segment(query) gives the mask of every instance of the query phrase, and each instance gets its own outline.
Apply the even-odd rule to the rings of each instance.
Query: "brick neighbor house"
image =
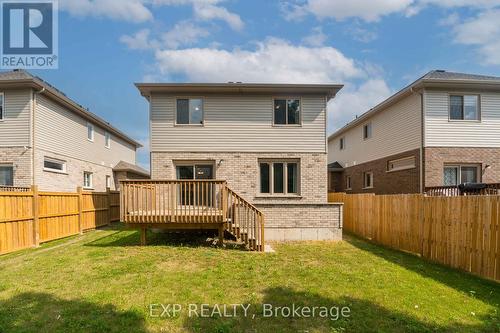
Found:
[[[500,77],[464,74],[436,70],[430,72],[334,133],[328,138],[329,190],[351,193],[375,193],[379,194],[418,193],[423,192],[426,187],[445,186],[453,186],[464,183],[500,183]]]

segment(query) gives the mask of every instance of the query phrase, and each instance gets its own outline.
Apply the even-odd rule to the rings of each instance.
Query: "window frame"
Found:
[[[414,156],[409,156],[401,158],[386,161],[387,162],[387,168],[386,172],[391,173],[389,172],[394,172],[408,170],[416,168],[417,163],[416,162],[416,157]],[[409,166],[396,168],[390,169],[391,162],[392,163],[403,161],[406,161],[404,160],[413,160],[413,166]]]
[[[104,143],[105,148],[110,149],[111,147],[111,136],[110,132],[106,131],[105,130],[104,137],[104,141],[105,145]]]
[[[374,187],[374,175],[373,171],[365,171],[367,172],[363,172],[363,189],[373,189]],[[366,177],[367,175],[371,175],[371,185],[369,186],[367,186]]]
[[[106,189],[111,189],[111,185],[112,177],[110,175],[106,175],[105,177],[105,181]],[[109,180],[109,185],[108,183]]]
[[[303,121],[302,97],[294,96],[274,96],[272,100],[272,126],[275,127],[302,127]],[[288,101],[291,100],[299,100],[299,109],[300,107],[299,116],[299,123],[297,124],[288,124]],[[275,121],[275,101],[278,100],[285,100],[286,102],[285,118],[287,123],[285,124],[276,124]]]
[[[352,176],[346,176],[345,183],[345,190],[352,190]]]
[[[461,184],[462,184],[462,167],[475,167],[477,170],[477,182],[480,183],[482,182],[482,164],[478,163],[445,163],[443,166],[443,180],[442,182],[443,186],[457,186]],[[458,180],[456,185],[444,185],[444,173],[446,168],[457,168],[458,170],[458,175],[457,173]]]
[[[87,123],[87,140],[90,142],[94,142],[95,136],[95,127],[92,123],[88,122]],[[91,138],[89,138],[89,131],[90,127],[92,129],[91,132]]]
[[[257,183],[258,181],[258,196],[263,197],[301,197],[301,170],[300,159],[259,159],[258,162]],[[283,164],[283,193],[274,193],[274,163],[279,164]],[[297,164],[297,193],[288,193],[288,164]],[[269,164],[269,193],[265,193],[261,192],[261,164],[264,163]]]
[[[88,171],[84,171],[83,174],[83,188],[86,189],[93,189],[93,172]],[[89,186],[86,186],[86,181],[85,177],[87,174],[91,177],[89,177],[89,182],[90,182]]]
[[[5,114],[5,96],[4,92],[0,92],[0,95],[2,99],[2,102],[0,104],[1,108],[0,115],[0,122],[2,122],[6,119]]]
[[[3,186],[14,186],[15,182],[15,168],[14,163],[6,162],[2,162],[1,164],[0,162],[0,167],[6,167],[11,169],[12,171],[12,185],[0,185]]]
[[[48,156],[44,156],[44,158],[43,163],[44,161],[43,167],[43,171],[48,172],[63,174],[67,174],[67,161],[55,158],[50,157]],[[47,161],[54,163],[61,164],[62,166],[62,170],[55,169],[46,167],[45,164],[46,160]]]
[[[482,95],[478,93],[456,92],[449,92],[448,95],[448,101],[447,99],[448,107],[448,122],[470,122],[474,123],[481,122],[482,114],[482,105],[481,101],[482,99]],[[477,119],[452,119],[451,116],[451,97],[453,96],[461,96],[463,101],[463,108],[465,107],[464,98],[466,96],[476,96],[478,97],[477,108]],[[464,114],[463,115],[465,118],[465,110],[463,110]]]
[[[342,136],[339,140],[339,150],[341,150],[341,151],[346,149],[346,144],[345,135],[343,138]]]
[[[205,125],[205,98],[202,96],[176,96],[175,99],[174,121],[174,126],[185,127],[204,127]],[[187,99],[188,101],[188,113],[189,111],[189,100],[194,99],[192,100],[197,99],[201,100],[202,112],[202,120],[201,124],[192,124],[190,123],[186,124],[182,124],[178,123],[178,116],[177,118],[178,111],[177,105],[179,100]],[[188,114],[188,119],[190,118],[190,114]]]
[[[364,141],[371,139],[373,136],[373,127],[372,122],[367,122],[369,123],[365,123],[362,128],[362,136]],[[369,128],[369,134],[367,130],[367,133],[368,134],[365,138],[365,128]]]

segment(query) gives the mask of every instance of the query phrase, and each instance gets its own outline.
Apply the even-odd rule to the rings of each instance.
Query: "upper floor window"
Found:
[[[106,148],[110,148],[111,141],[111,137],[109,132],[105,132],[105,146]]]
[[[203,100],[198,98],[188,98],[184,99],[177,99],[176,112],[176,124],[201,125],[203,125],[204,119],[203,104]]]
[[[370,123],[363,125],[363,139],[366,140],[372,137],[372,124]]]
[[[267,194],[275,194],[279,195],[294,194],[299,194],[299,163],[294,161],[263,161],[259,163],[260,175],[260,193]]]
[[[300,125],[301,121],[301,108],[299,99],[274,99],[274,125]]]
[[[87,123],[87,137],[89,141],[94,141],[94,127],[91,123]]]
[[[14,180],[14,168],[12,164],[0,164],[0,185],[5,186],[13,186]]]
[[[47,171],[57,172],[61,173],[65,173],[66,171],[66,162],[61,160],[45,157],[44,160],[44,170]]]
[[[345,139],[343,136],[341,139],[340,137],[339,146],[340,150],[344,150],[345,148]]]
[[[0,120],[3,120],[4,118],[4,114],[5,110],[4,105],[4,94],[2,93],[0,93]]]
[[[480,120],[479,101],[479,95],[450,95],[450,101],[449,120]]]
[[[83,177],[84,175],[83,183],[83,187],[87,189],[91,189],[93,186],[93,174],[90,172],[84,172]]]
[[[372,188],[374,187],[373,178],[373,172],[366,172],[364,173],[363,174],[363,188]]]

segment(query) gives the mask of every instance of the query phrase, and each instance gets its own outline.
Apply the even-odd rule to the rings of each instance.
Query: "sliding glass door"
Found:
[[[212,186],[209,184],[205,184],[201,182],[193,182],[193,183],[180,184],[178,193],[179,197],[179,204],[184,205],[192,205],[213,206],[214,198],[213,199],[214,193]],[[214,179],[214,166],[207,164],[184,164],[182,165],[177,165],[176,168],[177,180],[210,180]]]

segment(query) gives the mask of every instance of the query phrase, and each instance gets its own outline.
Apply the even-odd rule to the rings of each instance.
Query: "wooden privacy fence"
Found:
[[[431,197],[418,194],[402,195],[386,195],[329,193],[329,202],[344,202],[344,229],[355,234],[383,245],[410,252],[439,263],[466,271],[489,279],[500,280],[500,196]]]
[[[119,221],[119,192],[112,191],[104,192],[85,192],[79,187],[76,193],[56,192],[38,192],[36,185],[28,191],[22,192],[0,191],[0,255],[10,252],[39,245],[40,243],[82,233],[83,231],[106,225],[114,221]]]

